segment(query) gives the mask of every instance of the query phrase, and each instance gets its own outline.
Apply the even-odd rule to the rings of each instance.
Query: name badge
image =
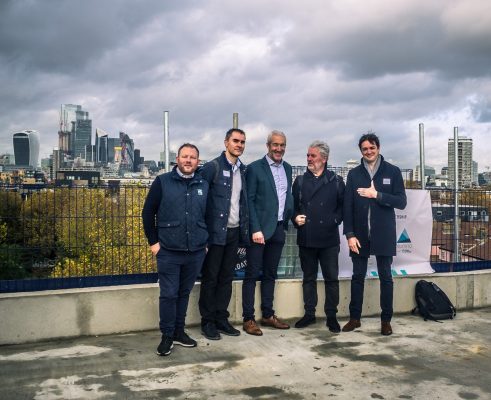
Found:
[[[202,195],[203,195],[202,189],[197,189],[197,194],[201,196]]]
[[[386,185],[390,185],[391,183],[391,179],[389,178],[384,178],[383,180],[383,184]]]
[[[223,170],[223,176],[228,177],[230,177],[230,171],[226,170]]]

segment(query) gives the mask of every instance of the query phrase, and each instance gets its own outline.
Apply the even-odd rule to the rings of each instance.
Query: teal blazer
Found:
[[[279,212],[278,199],[274,179],[266,157],[255,161],[247,166],[247,189],[249,208],[250,234],[260,231],[263,233],[265,240],[268,240],[275,232],[278,222],[278,210]],[[293,197],[291,192],[292,182],[292,167],[287,162],[283,161],[287,179],[287,189],[283,219],[284,229],[288,230],[288,222],[293,214]]]

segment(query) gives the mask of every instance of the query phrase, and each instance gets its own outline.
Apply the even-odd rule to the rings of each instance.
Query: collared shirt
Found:
[[[285,168],[284,170],[283,160],[279,163],[274,162],[267,154],[266,158],[270,167],[274,179],[278,200],[278,222],[283,220],[286,198],[288,183]]]
[[[194,172],[191,174],[186,174],[182,173],[178,167],[176,167],[176,171],[180,177],[184,178],[185,179],[189,179],[194,177]]]
[[[232,189],[229,214],[227,225],[228,228],[234,228],[239,226],[240,220],[240,195],[242,187],[242,182],[240,172],[241,161],[238,158],[235,164],[233,164],[227,159],[227,162],[230,164],[232,172]]]

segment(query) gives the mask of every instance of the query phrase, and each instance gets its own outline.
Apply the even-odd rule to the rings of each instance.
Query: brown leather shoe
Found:
[[[278,329],[288,329],[291,327],[286,323],[285,323],[278,319],[279,318],[275,315],[272,316],[266,319],[264,318],[261,319],[261,325],[271,327]]]
[[[392,334],[393,333],[390,322],[386,321],[382,321],[381,324],[381,334],[385,336],[388,336]]]
[[[261,330],[256,323],[257,322],[253,320],[249,320],[244,322],[243,323],[243,330],[248,334],[256,336],[262,336],[263,334]]]
[[[360,320],[351,319],[343,326],[342,331],[345,332],[349,332],[354,330],[357,328],[361,327],[361,323]]]

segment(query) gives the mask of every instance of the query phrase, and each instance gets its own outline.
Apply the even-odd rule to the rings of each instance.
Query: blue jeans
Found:
[[[190,294],[201,268],[205,255],[205,249],[192,252],[185,252],[165,250],[162,246],[157,256],[157,265],[160,291],[159,302],[159,312],[160,320],[159,324],[161,332],[167,336],[173,336],[175,332],[184,330],[186,313]]]
[[[382,311],[380,320],[390,322],[393,314],[393,283],[391,271],[392,256],[376,256],[378,273],[380,282],[380,304]],[[349,307],[351,319],[360,320],[362,311],[364,288],[364,283],[367,271],[368,257],[352,257],[353,267],[353,272],[351,284],[351,299]]]
[[[243,320],[246,321],[254,319],[254,301],[256,282],[262,274],[261,283],[261,309],[263,318],[268,318],[274,315],[274,311],[273,306],[275,281],[277,278],[277,270],[285,240],[285,231],[282,223],[278,225],[273,235],[264,245],[253,243],[247,250],[247,265],[245,269],[245,276],[243,281],[242,292]]]

